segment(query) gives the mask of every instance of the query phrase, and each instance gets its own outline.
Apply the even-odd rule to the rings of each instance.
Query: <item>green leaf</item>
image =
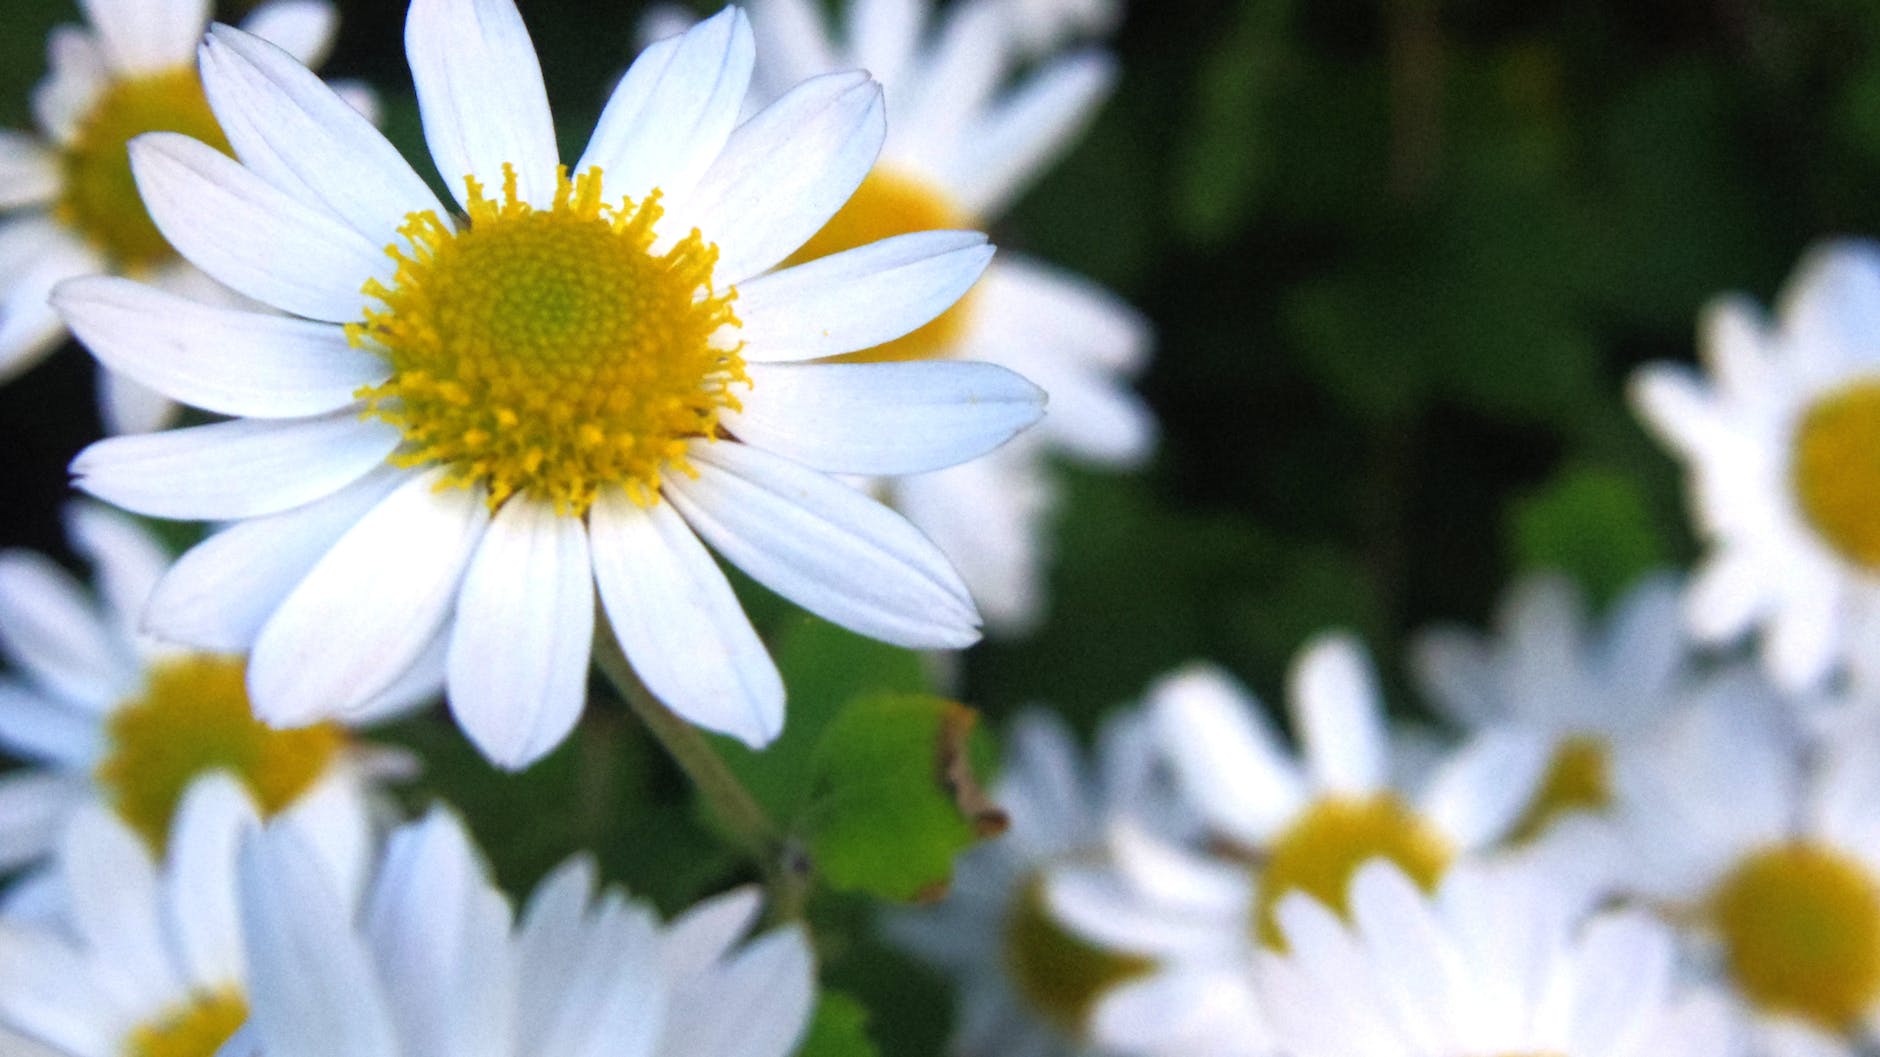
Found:
[[[926,695],[876,695],[853,700],[828,727],[814,756],[816,794],[808,816],[805,839],[822,878],[832,888],[903,901],[937,896],[951,879],[954,857],[981,837],[1002,830],[1005,819],[981,797],[974,776],[969,745],[978,716],[965,706]]]
[[[1524,570],[1557,570],[1579,580],[1600,603],[1608,602],[1641,574],[1670,560],[1670,548],[1666,534],[1654,517],[1647,494],[1635,479],[1618,471],[1594,466],[1565,469],[1549,486],[1511,504],[1508,521],[1510,548],[1516,564]]]
[[[878,1057],[879,1050],[867,1030],[870,1017],[867,1009],[855,998],[839,991],[825,991],[821,996],[805,1038],[798,1051],[799,1057]]]

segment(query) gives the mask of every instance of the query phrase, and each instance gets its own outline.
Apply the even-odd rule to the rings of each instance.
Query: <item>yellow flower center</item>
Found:
[[[233,153],[208,104],[194,65],[110,83],[79,125],[74,139],[62,155],[63,195],[55,210],[59,219],[76,230],[114,264],[127,271],[142,271],[172,260],[176,255],[146,212],[132,173],[126,144],[134,137],[152,131],[168,131],[190,136],[227,153]]]
[[[1863,381],[1829,395],[1806,411],[1796,432],[1791,470],[1797,502],[1806,520],[1829,545],[1848,561],[1872,570],[1880,570],[1880,381]]]
[[[739,346],[719,333],[738,324],[730,306],[736,291],[716,293],[710,282],[719,251],[695,230],[661,254],[653,252],[660,196],[606,206],[598,168],[571,182],[563,172],[552,209],[538,210],[517,198],[515,171],[507,167],[502,201],[491,200],[471,177],[468,223],[459,230],[430,212],[413,214],[401,230],[413,250],[387,249],[398,263],[394,289],[370,280],[364,293],[384,304],[347,329],[353,344],[382,351],[394,370],[387,383],[361,391],[371,414],[401,428],[406,442],[394,461],[403,466],[444,465],[452,486],[487,486],[492,510],[518,492],[552,504],[565,515],[584,515],[604,486],[620,486],[644,506],[656,502],[662,471],[691,472],[684,455],[692,438],[715,438],[720,412],[740,406],[729,388],[748,383]]]
[[[243,781],[265,813],[272,815],[290,806],[325,774],[345,743],[339,727],[326,724],[295,730],[274,730],[253,717],[246,689],[244,659],[210,655],[190,655],[157,664],[147,675],[142,696],[121,706],[107,721],[109,751],[97,768],[96,776],[117,814],[144,839],[155,854],[163,854],[175,812],[193,779],[216,770],[228,771]]]
[[[1393,794],[1383,793],[1365,797],[1328,797],[1314,804],[1273,843],[1259,880],[1256,902],[1256,928],[1259,939],[1273,949],[1287,950],[1275,910],[1284,897],[1296,891],[1307,894],[1342,916],[1348,915],[1348,887],[1361,866],[1374,859],[1389,859],[1426,892],[1435,889],[1455,854],[1447,839]]]
[[[1020,887],[1006,924],[1004,955],[1007,972],[1020,996],[1045,1020],[1072,1038],[1080,1036],[1094,1004],[1110,988],[1151,971],[1155,966],[1149,959],[1110,952],[1073,934],[1049,912],[1041,880],[1035,879]]]
[[[127,1042],[127,1057],[213,1057],[247,1020],[248,1008],[243,996],[235,992],[217,992],[198,996],[185,1005],[168,1011],[152,1021],[133,1030]]]
[[[1589,734],[1565,738],[1555,751],[1539,788],[1526,810],[1510,832],[1510,841],[1517,844],[1530,842],[1541,836],[1551,825],[1562,817],[1575,812],[1605,812],[1613,802],[1609,748],[1603,739]]]
[[[885,238],[924,231],[969,229],[975,224],[939,190],[917,178],[878,168],[872,172],[840,211],[784,264],[792,265],[857,248]],[[968,295],[931,322],[899,339],[835,358],[843,362],[879,362],[924,360],[948,357],[967,328],[972,297]]]
[[[1880,996],[1880,885],[1859,862],[1838,851],[1804,842],[1774,846],[1746,857],[1719,885],[1709,901],[1712,918],[1722,937],[1731,974],[1739,990],[1760,1010],[1801,1017],[1834,1032],[1856,1024]]]

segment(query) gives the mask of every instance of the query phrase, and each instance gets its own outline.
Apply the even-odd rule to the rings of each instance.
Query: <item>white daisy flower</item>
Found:
[[[690,721],[762,746],[782,728],[784,690],[776,669],[704,543],[775,592],[836,623],[908,648],[961,648],[978,639],[976,608],[942,553],[902,518],[827,474],[924,472],[984,454],[1039,418],[1043,394],[1013,372],[986,363],[810,363],[897,337],[947,309],[975,281],[992,254],[979,233],[923,231],[773,271],[836,212],[869,171],[884,134],[879,88],[860,72],[813,78],[738,125],[754,50],[747,18],[735,8],[645,52],[621,82],[572,178],[562,172],[534,47],[511,0],[416,0],[407,20],[407,46],[430,150],[469,215],[454,217],[383,137],[292,58],[241,31],[217,25],[203,49],[204,86],[241,163],[181,135],[151,134],[132,144],[133,166],[156,223],[182,253],[225,284],[299,318],[205,309],[118,279],[62,286],[55,300],[104,363],[233,422],[98,443],[74,462],[80,488],[155,517],[237,521],[188,555],[157,589],[150,626],[181,641],[251,652],[248,681],[258,717],[281,727],[352,714],[433,649],[446,653],[451,706],[468,735],[500,766],[524,767],[565,739],[584,706],[598,595],[612,629],[645,686]]]
[[[927,0],[849,0],[838,32],[832,32],[814,0],[753,0],[749,11],[761,45],[752,101],[767,102],[803,78],[851,67],[867,68],[884,86],[890,131],[878,165],[842,210],[799,252],[798,260],[929,227],[983,227],[996,220],[1023,189],[1072,143],[1115,82],[1114,61],[1095,50],[1056,59],[1008,92],[1001,89],[1020,60],[1032,20],[1018,17],[1000,0],[957,4],[940,20]],[[1050,412],[1038,429],[985,459],[935,472],[874,483],[879,492],[937,542],[958,568],[994,630],[1021,631],[1043,616],[1048,518],[1057,494],[1047,460],[1057,455],[1112,468],[1138,465],[1152,450],[1157,424],[1127,382],[1145,366],[1152,341],[1148,325],[1134,310],[1089,281],[1036,261],[1002,254],[974,291],[924,328],[845,357],[850,362],[977,360],[1011,367],[1050,393]]]
[[[995,0],[1005,9],[1020,47],[1028,55],[1045,56],[1069,40],[1084,37],[1106,36],[1114,31],[1121,20],[1123,12],[1123,0]]]
[[[209,23],[211,0],[84,0],[86,23],[55,28],[49,42],[49,75],[32,96],[39,135],[0,131],[0,210],[10,215],[0,223],[0,380],[8,379],[38,363],[63,337],[67,329],[47,300],[54,285],[71,277],[104,273],[139,277],[191,298],[229,305],[240,300],[182,260],[153,224],[134,185],[125,144],[139,134],[162,129],[186,134],[226,151],[229,145],[207,103],[197,74],[196,46]],[[243,27],[312,66],[322,61],[337,31],[338,12],[328,0],[272,0],[256,8]],[[160,428],[173,420],[175,405],[129,378],[107,371],[100,378],[101,418],[110,432],[140,432]],[[354,105],[369,106],[372,97],[353,88]]]
[[[1763,1048],[1772,1053],[1853,1053],[1859,1043],[1880,1040],[1880,746],[1868,738],[1819,743],[1798,734],[1785,705],[1757,673],[1739,670],[1715,677],[1657,738],[1653,754],[1641,754],[1621,770],[1632,889],[1688,928],[1700,961],[1726,982],[1757,1019]]]
[[[1880,652],[1880,464],[1873,453],[1880,451],[1880,250],[1870,243],[1844,242],[1818,248],[1806,259],[1783,294],[1773,322],[1743,299],[1730,298],[1713,305],[1703,318],[1702,347],[1708,378],[1680,365],[1653,365],[1639,373],[1633,396],[1644,420],[1689,467],[1692,515],[1711,549],[1689,589],[1687,619],[1695,636],[1708,643],[1725,642],[1760,626],[1762,662],[1781,687],[1792,692],[1816,688],[1852,655]]]
[[[0,679],[0,747],[31,764],[0,778],[0,872],[31,866],[53,851],[74,814],[100,807],[111,811],[159,856],[168,845],[176,810],[193,781],[209,772],[226,771],[242,784],[264,814],[293,816],[335,866],[364,863],[373,838],[370,825],[374,784],[407,766],[401,755],[360,743],[331,722],[294,730],[274,730],[253,718],[244,684],[244,660],[240,655],[187,651],[138,633],[139,614],[169,560],[159,544],[129,518],[87,501],[70,506],[67,524],[72,545],[94,566],[99,598],[95,601],[55,563],[25,550],[0,553],[0,650],[18,674]],[[362,718],[385,717],[434,697],[442,676],[433,667],[428,679],[419,672],[369,707]],[[13,894],[36,912],[59,894],[43,874]]]
[[[1114,716],[1101,730],[1093,759],[1088,759],[1062,720],[1052,713],[1030,709],[1013,721],[1002,771],[991,795],[1009,816],[1010,827],[1002,837],[976,846],[958,859],[948,896],[934,907],[895,914],[888,922],[889,936],[918,956],[942,968],[955,981],[959,1026],[950,1050],[961,1057],[1055,1057],[1096,1052],[1089,1043],[1090,1020],[1151,967],[1146,960],[1116,955],[1081,941],[1054,918],[1044,901],[1043,878],[1050,866],[1101,856],[1108,820],[1128,817],[1157,832],[1175,833],[1182,825],[1181,810],[1157,765],[1144,714],[1134,710]]]
[[[251,977],[252,1019],[228,1057],[422,1057],[434,1054],[534,1057],[542,1054],[619,1057],[788,1057],[804,1035],[815,997],[815,964],[805,935],[798,927],[781,929],[739,946],[759,908],[755,892],[739,892],[702,905],[662,930],[651,910],[610,891],[597,896],[594,863],[577,857],[541,883],[517,920],[455,817],[440,811],[395,833],[362,915],[355,916],[289,829],[258,834],[242,848],[240,890]]]
[[[165,859],[154,859],[141,835],[108,813],[94,808],[73,821],[64,837],[59,857],[61,882],[69,891],[71,910],[66,929],[48,929],[0,922],[0,1024],[67,1057],[213,1057],[247,1019],[252,1001],[249,958],[242,938],[246,927],[237,905],[237,853],[243,831],[259,828],[256,808],[238,782],[213,774],[193,784],[178,815],[176,836]],[[312,874],[327,878],[325,860],[313,854]],[[343,895],[331,880],[336,899],[358,899],[356,890]]]
[[[1705,990],[1680,986],[1674,939],[1666,926],[1643,912],[1617,912],[1581,920],[1582,905],[1552,888],[1534,870],[1465,868],[1454,871],[1432,896],[1392,863],[1374,862],[1360,870],[1353,881],[1348,907],[1336,914],[1306,895],[1290,895],[1278,909],[1286,950],[1261,954],[1258,979],[1284,1052],[1293,1057],[1473,1057],[1532,1054],[1584,1057],[1725,1057],[1745,1053],[1745,1037],[1728,1004]]]
[[[1206,851],[1167,841],[1127,824],[1113,826],[1110,863],[1056,869],[1047,881],[1050,905],[1082,935],[1108,949],[1154,959],[1157,971],[1137,991],[1138,1004],[1100,1023],[1113,1031],[1101,1040],[1129,1052],[1152,1052],[1167,1024],[1227,1055],[1272,1052],[1249,973],[1258,949],[1283,942],[1275,910],[1286,895],[1300,891],[1344,912],[1349,882],[1362,864],[1377,857],[1394,863],[1430,891],[1457,861],[1485,852],[1507,836],[1534,794],[1547,762],[1548,743],[1526,732],[1502,730],[1480,735],[1438,763],[1417,792],[1399,788],[1389,773],[1390,747],[1382,700],[1362,648],[1345,636],[1328,636],[1304,649],[1294,670],[1289,697],[1305,760],[1290,759],[1256,701],[1221,671],[1197,667],[1164,679],[1149,695],[1150,712],[1177,779],[1210,832]]]
[[[1511,726],[1538,733],[1550,743],[1550,763],[1540,788],[1511,833],[1517,841],[1540,837],[1571,812],[1605,814],[1613,805],[1613,756],[1632,748],[1682,701],[1689,681],[1689,653],[1680,617],[1682,583],[1672,576],[1648,577],[1619,599],[1599,628],[1590,628],[1585,595],[1564,577],[1538,574],[1516,583],[1504,599],[1493,638],[1455,627],[1431,628],[1411,644],[1412,667],[1436,708],[1462,730],[1472,732]]]

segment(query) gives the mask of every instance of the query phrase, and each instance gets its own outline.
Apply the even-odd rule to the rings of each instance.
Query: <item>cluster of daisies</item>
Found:
[[[1438,724],[1394,723],[1362,644],[1333,633],[1303,647],[1286,686],[1287,737],[1248,691],[1219,669],[1199,664],[1167,675],[1102,731],[1092,758],[1047,714],[1027,716],[1013,730],[999,797],[1013,815],[1012,838],[968,853],[955,900],[893,921],[903,945],[954,972],[962,990],[959,1054],[1334,1057],[1838,1056],[1872,1052],[1880,1036],[1880,682],[1880,245],[1844,242],[1815,250],[1769,317],[1747,300],[1721,300],[1703,320],[1704,371],[1658,364],[1641,371],[1633,392],[1641,418],[1691,467],[1693,515],[1710,551],[1696,574],[1649,576],[1602,615],[1564,578],[1532,575],[1509,590],[1492,632],[1433,627],[1411,642],[1411,680]]]
[[[0,554],[0,745],[28,764],[0,777],[0,1051],[72,1057],[790,1057],[804,1038],[818,995],[811,937],[754,890],[731,891],[664,922],[576,856],[513,906],[449,807],[403,819],[386,789],[424,765],[368,733],[439,699],[494,766],[524,769],[572,736],[598,666],[647,718],[767,746],[786,724],[785,685],[720,562],[820,618],[906,649],[950,651],[1039,621],[1053,459],[1127,469],[1152,451],[1156,425],[1129,385],[1152,344],[1143,320],[1100,288],[1048,264],[994,251],[981,233],[1073,139],[1115,80],[1109,57],[1074,43],[1111,25],[1115,5],[1087,0],[852,0],[832,27],[816,0],[755,0],[704,19],[660,8],[578,159],[564,158],[529,34],[512,0],[413,0],[405,40],[431,165],[419,170],[376,129],[371,92],[315,76],[337,17],[325,0],[270,0],[238,26],[211,24],[208,0],[85,0],[86,25],[58,29],[34,107],[42,135],[0,137],[0,371],[18,373],[72,334],[98,359],[104,439],[78,456],[68,530],[93,586],[39,554]],[[1880,249],[1848,243],[1819,250],[1773,315],[1731,300],[1706,317],[1707,374],[1653,367],[1636,384],[1640,414],[1692,468],[1695,515],[1711,551],[1695,575],[1654,577],[1599,616],[1569,583],[1542,575],[1515,585],[1493,634],[1435,628],[1413,643],[1414,677],[1442,725],[1392,724],[1363,645],[1330,633],[1302,649],[1287,690],[1290,740],[1231,676],[1200,664],[1170,674],[1107,725],[1090,757],[1048,712],[1019,717],[996,791],[1011,831],[966,853],[945,901],[881,916],[888,937],[958,977],[960,1057],[1214,1054],[1259,1057],[1607,1057],[1849,1054],[1880,1041]],[[178,557],[133,516],[214,525]]]

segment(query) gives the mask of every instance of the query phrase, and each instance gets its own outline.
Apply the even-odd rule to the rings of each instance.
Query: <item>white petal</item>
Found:
[[[993,258],[993,248],[977,232],[929,231],[893,237],[756,278],[738,286],[735,310],[742,324],[735,335],[746,343],[745,358],[756,363],[814,359],[867,349],[904,336],[945,313],[975,284]]]
[[[56,346],[67,330],[50,302],[51,291],[65,280],[105,270],[102,258],[82,242],[60,231],[49,221],[38,217],[15,222],[0,230],[0,381],[8,380],[35,365]]]
[[[655,696],[693,723],[761,747],[775,739],[783,726],[784,688],[775,667],[722,573],[685,523],[666,503],[642,510],[624,496],[605,492],[589,514],[594,577],[613,630],[637,675]]]
[[[888,484],[892,505],[935,542],[956,567],[991,629],[1016,636],[1034,628],[1045,613],[1047,597],[1044,563],[1048,517],[1057,504],[1061,488],[1029,441],[1036,433],[1028,433],[984,457],[940,471],[896,478]]]
[[[267,1041],[269,1057],[399,1057],[403,1054],[371,958],[345,904],[314,854],[290,827],[278,827],[244,842],[240,859],[241,918],[250,973],[248,992],[251,1028]]]
[[[661,967],[668,979],[678,979],[705,973],[756,925],[763,903],[763,891],[756,886],[748,885],[712,898],[682,913],[667,926],[661,940]]]
[[[343,535],[281,604],[261,631],[250,659],[248,684],[257,716],[277,726],[297,726],[357,709],[393,684],[421,655],[448,616],[463,572],[489,520],[481,490],[437,490],[441,469],[411,477]]]
[[[1157,734],[1186,793],[1213,825],[1250,846],[1262,846],[1298,811],[1306,795],[1303,782],[1264,721],[1257,703],[1222,671],[1209,667],[1192,667],[1158,682],[1147,695]]]
[[[910,150],[917,165],[930,171],[938,161],[961,148],[960,137],[969,124],[978,117],[1011,64],[1006,4],[983,1],[952,6],[928,52],[921,57],[918,78],[896,82],[892,91],[897,127],[914,134],[915,143],[897,142],[897,153]],[[880,78],[886,78],[880,68],[864,63]]]
[[[29,769],[0,775],[0,870],[10,871],[41,861],[53,853],[65,835],[78,808],[95,800],[96,791],[88,776]],[[69,900],[64,883],[56,879],[53,888],[57,891],[62,911]],[[28,882],[22,878],[9,891],[9,911],[13,899]],[[69,912],[62,912],[59,921],[69,920]],[[0,1005],[6,1001],[5,992],[0,990]]]
[[[1381,697],[1369,659],[1360,644],[1346,635],[1329,635],[1305,647],[1291,674],[1289,697],[1316,784],[1325,792],[1364,793],[1382,789],[1388,777],[1388,758]]]
[[[861,633],[907,648],[962,648],[978,640],[978,615],[962,582],[940,551],[900,516],[870,498],[823,475],[742,444],[698,442],[689,453],[699,477],[669,476],[664,490],[690,523],[713,548],[756,580],[813,613]]]
[[[1154,338],[1149,322],[1135,309],[1090,280],[1021,255],[1003,253],[978,290],[974,312],[984,316],[983,329],[1010,335],[1016,340],[1094,368],[1130,374],[1144,367]]]
[[[584,709],[594,624],[594,591],[586,529],[580,518],[560,516],[550,504],[513,497],[496,515],[470,563],[458,600],[455,628],[449,651],[448,682],[451,709],[468,736],[492,763],[517,771],[538,760],[568,737]]]
[[[67,939],[52,930],[27,927],[16,921],[0,922],[0,1021],[0,1051],[12,1057],[118,1057],[122,1053],[123,1015],[95,979],[84,953],[74,948]],[[15,1044],[15,1030],[32,1037]]]
[[[75,486],[112,504],[141,514],[179,520],[210,520],[243,518],[280,512],[329,495],[361,477],[388,458],[402,439],[397,427],[381,422],[360,420],[356,411],[347,410],[316,418],[280,420],[240,419],[154,434],[117,437],[95,443],[80,453],[72,465]]]
[[[0,130],[0,210],[8,210],[50,202],[60,194],[62,182],[56,154],[43,146],[35,137],[15,132]]]
[[[137,643],[141,612],[170,562],[169,554],[148,531],[131,518],[99,504],[81,500],[68,504],[64,519],[68,537],[76,550],[94,567],[94,579],[108,616],[123,644]]]
[[[459,201],[467,204],[466,176],[475,177],[492,196],[504,186],[504,164],[513,166],[521,199],[541,208],[553,204],[558,157],[550,111],[537,54],[512,0],[414,0],[407,17],[405,42],[430,151],[445,182]]]
[[[269,616],[339,538],[404,479],[404,474],[387,466],[324,498],[279,514],[243,521],[219,532],[180,557],[150,595],[145,629],[158,637],[224,653],[248,653]]]
[[[854,0],[848,6],[848,58],[853,65],[866,68],[885,85],[898,83],[903,70],[910,64],[930,13],[928,0]]]
[[[682,35],[651,46],[636,59],[615,90],[575,171],[583,174],[596,165],[603,169],[605,187],[641,199],[655,188],[683,198],[718,155],[736,123],[750,80],[756,51],[749,22],[741,8],[727,7],[719,15],[695,25]]]
[[[180,418],[184,408],[159,392],[127,376],[100,366],[96,377],[100,420],[107,435],[117,435],[156,432],[170,427]]]
[[[60,145],[69,144],[74,138],[85,116],[90,113],[99,95],[110,82],[111,77],[95,34],[75,25],[55,26],[48,39],[48,63],[51,74],[34,89],[32,100],[34,115],[40,126]]]
[[[213,148],[175,133],[148,133],[130,142],[130,153],[137,184],[153,220],[169,242],[192,263],[228,287],[264,303],[306,317],[334,323],[360,320],[367,299],[361,290],[369,278],[393,285],[395,267],[382,245],[366,238],[331,212],[289,195]]]
[[[785,1057],[794,1050],[808,1024],[815,992],[815,963],[808,941],[800,926],[791,926],[771,933],[748,945],[736,958],[675,995],[660,1052],[661,1057]]]
[[[110,952],[108,963],[98,964],[98,973],[108,989],[129,1004],[148,1003],[152,1009],[168,1003],[187,986],[172,958],[159,915],[158,874],[143,840],[98,803],[79,810],[72,819],[60,845],[59,862],[70,902],[73,934],[94,950]]]
[[[689,198],[676,202],[666,230],[680,233],[696,226],[721,251],[714,274],[721,283],[737,284],[767,270],[808,241],[848,200],[873,166],[886,132],[880,88],[862,72],[824,75],[805,82],[737,128]]]
[[[742,441],[815,469],[833,473],[878,475],[922,473],[953,466],[988,453],[1038,421],[1044,413],[1045,394],[1019,375],[992,364],[961,362],[911,362],[905,363],[750,366],[751,392],[743,398],[743,410],[723,416],[726,428]]]
[[[1059,356],[1046,355],[1040,350],[1027,350],[1023,353],[999,357],[1005,365],[1030,379],[1050,395],[1051,411],[1039,428],[1040,438],[1067,455],[1096,465],[1125,468],[1139,466],[1153,451],[1159,430],[1155,416],[1143,400],[1118,378]]]
[[[211,13],[211,0],[79,0],[88,20],[97,33],[104,55],[114,71],[121,74],[151,74],[187,65],[196,45],[208,25]]]
[[[0,679],[0,747],[15,757],[49,762],[68,770],[88,771],[95,763],[103,747],[102,728],[95,714],[51,700],[10,679]]]
[[[328,55],[339,28],[339,12],[328,0],[268,0],[254,8],[241,24],[242,30],[278,47],[300,64],[311,69],[319,67]]]
[[[847,64],[839,60],[826,31],[823,9],[815,0],[765,0],[750,5],[750,16],[756,37],[764,42],[765,51],[757,72],[761,84],[757,94],[768,99],[780,97],[797,84],[810,78],[843,68]]]
[[[1080,131],[1109,92],[1116,77],[1115,61],[1102,53],[1091,52],[1063,59],[1038,74],[995,111],[971,135],[974,146],[953,185],[966,208],[976,216],[997,215]]]
[[[256,806],[244,788],[232,776],[220,771],[193,781],[175,815],[164,882],[164,912],[183,967],[193,986],[211,990],[241,983],[247,976],[240,930],[237,885],[237,861],[240,839],[260,825]]]
[[[1485,847],[1507,835],[1537,794],[1553,754],[1554,741],[1531,730],[1504,728],[1478,735],[1446,761],[1434,777],[1423,799],[1423,812],[1465,850]]]
[[[409,213],[429,212],[440,218],[450,215],[399,153],[364,117],[307,69],[270,43],[227,26],[216,26],[201,51],[202,76],[207,96],[236,154],[248,169],[297,201],[313,205],[344,221],[375,246],[389,245]]]
[[[378,355],[351,347],[342,329],[329,324],[205,305],[124,279],[102,276],[64,283],[54,295],[54,304],[101,363],[179,401],[218,414],[282,419],[319,414],[352,404],[359,388],[376,384],[389,375],[389,365]]]
[[[137,662],[74,580],[53,562],[35,553],[18,550],[0,553],[0,648],[11,662],[48,689],[69,700],[95,706],[107,706],[132,687]]]

